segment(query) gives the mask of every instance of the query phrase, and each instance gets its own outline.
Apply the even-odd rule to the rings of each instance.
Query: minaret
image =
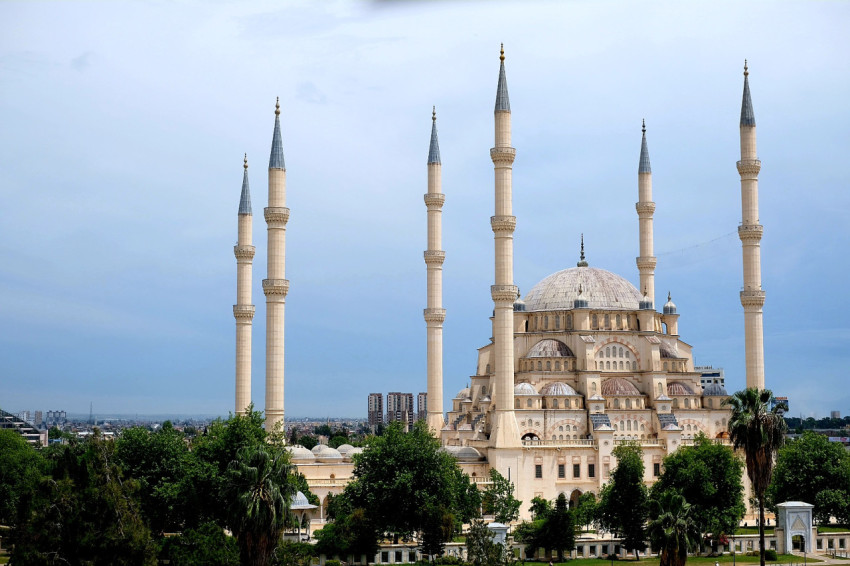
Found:
[[[266,297],[266,382],[265,425],[268,432],[272,431],[276,424],[284,420],[284,322],[285,300],[289,287],[289,282],[285,277],[285,245],[286,227],[289,217],[289,209],[285,207],[286,201],[286,174],[280,128],[280,107],[278,98],[275,111],[275,121],[268,173],[268,207],[263,211],[268,228],[268,261],[267,278],[263,282],[263,290]]]
[[[639,219],[640,256],[635,259],[640,275],[640,289],[645,292],[641,308],[654,309],[654,272],[658,259],[654,256],[653,231],[653,216],[655,209],[655,204],[652,200],[652,177],[646,137],[645,120],[642,124],[642,139],[638,174],[639,200],[636,204],[636,208]]]
[[[491,428],[491,445],[499,448],[520,446],[519,430],[514,411],[514,367],[513,304],[519,292],[513,281],[513,234],[517,220],[512,214],[512,166],[516,151],[511,145],[511,115],[504,64],[503,44],[500,53],[500,69],[495,107],[495,146],[490,150],[495,172],[495,214],[491,219],[491,226],[494,233],[495,247],[495,283],[491,288],[491,295],[495,305],[494,322],[495,364],[495,411]]]
[[[441,248],[441,210],[446,197],[441,191],[441,164],[436,125],[435,107],[432,111],[432,125],[427,168],[427,192],[424,196],[427,212],[427,249],[424,253],[427,276],[427,308],[423,310],[427,334],[427,423],[430,430],[438,436],[444,425],[443,408],[443,353],[442,343],[445,312],[442,303],[442,267],[446,254]]]
[[[761,163],[757,157],[756,144],[756,127],[748,81],[748,68],[745,60],[743,97],[740,121],[740,134],[741,160],[736,163],[741,180],[742,210],[742,221],[738,231],[743,250],[743,269],[744,287],[740,294],[741,303],[744,309],[745,321],[746,365],[746,387],[761,389],[765,388],[764,369],[763,319],[762,307],[765,301],[765,293],[761,287],[760,241],[763,234],[763,226],[759,223],[758,200],[758,179]]]
[[[243,179],[238,214],[238,239],[234,251],[237,262],[237,304],[233,306],[233,313],[236,320],[236,371],[235,414],[244,414],[251,401],[252,328],[252,322],[255,312],[255,307],[252,303],[252,261],[256,250],[252,243],[252,214],[248,175],[247,155],[245,155],[243,166]]]

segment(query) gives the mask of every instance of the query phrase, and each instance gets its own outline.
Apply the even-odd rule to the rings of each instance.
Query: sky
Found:
[[[236,265],[234,255],[243,154],[247,152],[254,213],[253,401],[264,405],[265,304],[260,282],[265,276],[267,175],[276,96],[280,98],[290,220],[287,228],[286,416],[365,416],[368,392],[425,391],[425,305],[426,169],[432,105],[436,105],[443,177],[444,308],[444,395],[447,406],[475,370],[476,349],[489,343],[493,265],[493,172],[490,157],[500,43],[504,42],[514,144],[515,282],[524,294],[550,273],[575,265],[582,232],[589,263],[638,282],[637,174],[642,118],[646,120],[655,202],[656,306],[670,290],[678,308],[680,337],[694,347],[696,364],[724,368],[729,391],[744,388],[744,322],[738,294],[742,287],[738,125],[746,57],[757,127],[762,241],[766,386],[789,397],[792,415],[850,414],[850,307],[847,297],[850,196],[850,2],[416,2],[412,1],[152,2],[1,2],[0,17],[0,408],[121,413],[228,414],[234,401]]]

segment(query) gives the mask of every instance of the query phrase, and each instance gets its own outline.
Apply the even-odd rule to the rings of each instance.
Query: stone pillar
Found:
[[[745,61],[744,76],[744,89],[740,125],[741,160],[736,163],[741,181],[742,209],[742,222],[738,229],[739,236],[742,242],[744,287],[740,294],[740,298],[745,314],[746,374],[746,387],[761,389],[765,388],[763,329],[763,307],[765,300],[765,293],[761,286],[760,240],[763,234],[763,227],[760,223],[758,208],[758,179],[761,163],[757,157],[756,144],[756,127],[748,82],[748,69]]]
[[[263,211],[268,228],[268,277],[263,282],[263,289],[266,299],[266,387],[265,420],[266,430],[270,432],[284,419],[284,324],[285,300],[289,287],[289,282],[285,277],[285,247],[286,227],[289,217],[289,210],[286,206],[286,172],[283,154],[279,119],[280,109],[278,100],[275,112],[275,123],[268,175],[268,207]]]
[[[644,300],[651,304],[653,309],[655,297],[654,272],[658,260],[654,255],[653,217],[655,209],[655,204],[652,200],[652,176],[645,131],[646,133],[645,123],[642,123],[642,141],[639,165],[638,181],[639,185],[639,200],[636,204],[636,209],[639,219],[639,236],[640,256],[635,259],[640,275],[640,290],[645,296]],[[652,330],[642,327],[641,330]]]
[[[255,307],[252,303],[252,263],[256,248],[252,244],[252,214],[247,169],[247,156],[244,157],[242,190],[238,215],[238,237],[234,252],[237,262],[237,304],[233,306],[233,313],[236,320],[236,376],[235,399],[235,414],[244,414],[251,401],[252,330],[252,322],[255,312]]]

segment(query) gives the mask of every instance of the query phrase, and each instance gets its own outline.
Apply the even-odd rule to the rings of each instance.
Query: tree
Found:
[[[287,453],[282,447],[259,445],[242,447],[228,469],[225,497],[228,503],[228,523],[238,542],[242,563],[263,566],[270,563],[284,529],[292,499],[295,494],[295,483],[288,478],[292,470]]]
[[[800,438],[790,442],[778,451],[772,480],[766,494],[766,503],[772,507],[784,501],[804,501],[815,505],[814,517],[818,522],[828,523],[831,517],[847,516],[846,502],[850,497],[850,456],[840,443],[830,443],[827,437],[807,430]]]
[[[485,515],[494,515],[495,521],[506,524],[516,520],[519,515],[519,509],[522,503],[514,497],[514,487],[512,482],[503,476],[496,469],[490,468],[490,478],[491,482],[484,491],[482,498],[483,509]]]
[[[648,532],[653,548],[660,550],[660,566],[683,566],[686,562],[688,552],[697,546],[700,533],[691,514],[692,506],[686,502],[683,496],[672,490],[662,491],[658,499],[650,499],[649,504],[649,511],[650,521],[648,527]]]
[[[41,454],[20,435],[16,431],[8,429],[0,429],[0,524],[15,526],[18,522],[19,511],[25,513],[36,489],[45,463]]]
[[[466,537],[467,556],[470,563],[474,566],[500,566],[512,562],[512,554],[508,552],[504,545],[494,542],[494,534],[480,519],[472,522]]]
[[[785,421],[777,411],[788,409],[784,404],[778,403],[772,410],[769,408],[774,398],[771,390],[759,390],[755,388],[748,388],[732,395],[725,403],[732,408],[728,426],[729,432],[735,449],[742,449],[745,455],[747,471],[759,509],[759,546],[761,566],[765,565],[764,523],[765,493],[770,482],[774,465],[774,457],[778,449],[783,445],[785,433],[787,429]]]
[[[551,502],[539,496],[535,496],[531,501],[530,509],[533,519],[543,519],[552,507]]]
[[[593,492],[588,491],[581,494],[573,511],[576,529],[582,529],[586,526],[592,524],[596,519],[598,503],[596,496]]]
[[[574,518],[568,507],[566,497],[562,492],[556,500],[554,507],[546,513],[538,540],[539,544],[550,551],[557,551],[558,561],[563,562],[564,550],[572,550],[575,545],[575,533]]]
[[[235,539],[225,534],[221,526],[210,522],[202,525],[196,529],[188,529],[176,536],[167,537],[163,541],[163,547],[160,553],[160,560],[168,560],[170,564],[181,566],[214,564],[220,566],[240,566],[239,549]]]
[[[349,512],[360,508],[373,523],[377,532],[388,532],[398,536],[422,535],[425,528],[440,520],[446,511],[452,514],[458,522],[468,522],[478,511],[480,504],[477,491],[460,469],[453,457],[440,449],[439,441],[433,437],[424,422],[416,422],[410,432],[404,433],[400,422],[387,427],[384,436],[370,438],[364,452],[355,459],[354,480],[347,485],[342,496],[346,501],[337,508]]]
[[[603,486],[600,496],[598,520],[601,526],[623,538],[623,546],[627,549],[635,551],[635,555],[646,548],[645,526],[647,514],[647,489],[643,482],[644,470],[641,448],[635,444],[621,444],[614,449],[613,453],[617,460],[617,466],[612,473],[610,482]]]
[[[711,533],[715,542],[723,535],[734,532],[746,510],[743,494],[742,475],[744,464],[729,447],[714,443],[701,433],[695,440],[694,445],[681,447],[664,459],[663,472],[651,489],[651,497],[659,501],[664,492],[673,491],[683,496],[689,505],[689,515],[702,533]]]

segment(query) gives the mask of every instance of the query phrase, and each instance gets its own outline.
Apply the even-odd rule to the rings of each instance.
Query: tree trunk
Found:
[[[759,538],[760,560],[760,565],[765,566],[765,540],[764,529],[765,517],[764,508],[763,497],[759,497]]]

